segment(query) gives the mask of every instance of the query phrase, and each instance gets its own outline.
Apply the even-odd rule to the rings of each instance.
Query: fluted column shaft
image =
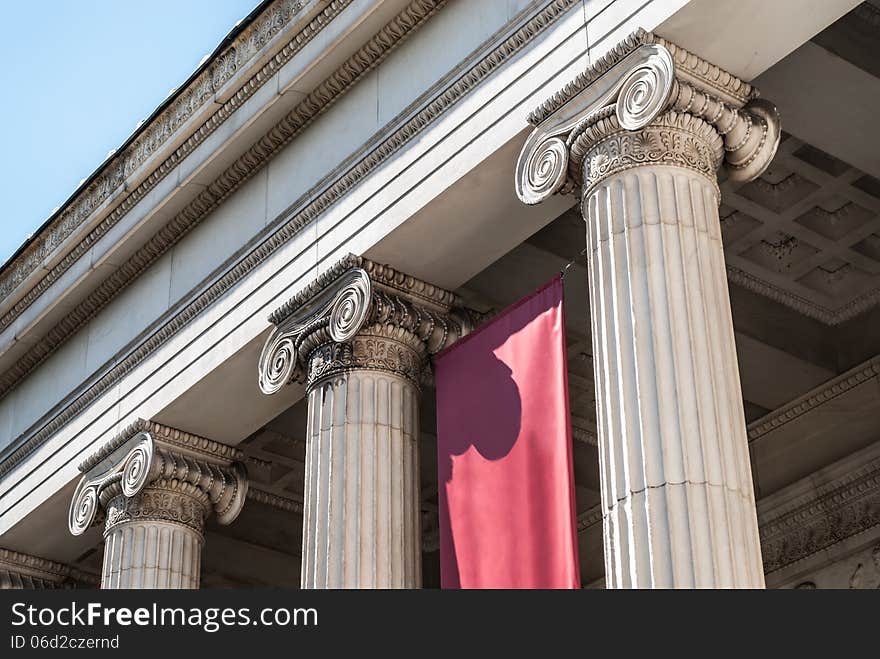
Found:
[[[101,585],[101,589],[198,589],[200,581],[201,556],[204,543],[203,528],[207,510],[203,502],[197,497],[159,487],[147,487],[130,499],[120,495],[109,502]]]
[[[586,221],[605,539],[606,585],[611,588],[692,587],[762,587],[764,583],[754,498],[718,212],[718,190],[711,164],[714,148],[702,122],[671,113],[643,131],[614,135],[595,145],[585,159],[583,211]]]
[[[610,587],[760,587],[764,585],[749,457],[719,223],[717,171],[723,166],[730,181],[750,182],[766,170],[778,148],[782,127],[777,109],[749,83],[656,34],[638,30],[615,45],[529,115],[534,128],[520,152],[515,171],[516,194],[526,204],[537,204],[557,193],[578,192],[587,226],[590,292],[605,541],[606,584]]]
[[[419,391],[415,381],[392,368],[366,368],[362,366],[317,379],[309,390],[305,481],[302,588],[420,588],[421,572],[419,508]],[[412,347],[383,336],[362,335],[354,340],[354,350],[361,352],[371,345],[381,353],[397,352],[413,363],[418,358]]]

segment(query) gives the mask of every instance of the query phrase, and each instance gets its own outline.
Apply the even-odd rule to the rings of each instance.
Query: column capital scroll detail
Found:
[[[450,292],[359,256],[348,255],[270,315],[269,320],[276,326],[263,347],[259,363],[259,385],[264,394],[274,394],[286,385],[295,382],[306,384],[309,389],[324,379],[355,369],[381,370],[396,373],[419,384],[430,355],[440,351],[471,330],[479,315],[463,307],[460,299]]]
[[[606,176],[639,164],[669,164],[690,167],[710,176],[716,186],[715,171],[723,165],[732,180],[751,181],[766,169],[776,152],[781,134],[778,112],[772,104],[758,97],[757,89],[716,66],[650,32],[638,30],[536,109],[528,118],[535,127],[522,148],[516,167],[515,184],[518,196],[524,203],[538,204],[552,194],[587,189]]]
[[[248,481],[243,451],[150,421],[140,419],[107,443],[80,464],[78,469],[84,474],[75,491],[69,512],[69,530],[74,535],[80,535],[96,522],[106,519],[106,533],[119,524],[135,520],[177,522],[201,532],[206,516],[213,511],[221,524],[230,524],[241,511],[247,493]]]

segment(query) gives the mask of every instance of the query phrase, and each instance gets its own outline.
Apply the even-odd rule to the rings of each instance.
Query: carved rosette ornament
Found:
[[[275,328],[263,348],[259,363],[259,385],[263,394],[274,394],[287,384],[298,381],[311,390],[318,382],[358,369],[386,371],[398,374],[418,384],[422,379],[429,356],[449,345],[472,329],[476,314],[461,307],[460,300],[449,292],[360,257],[349,255],[269,317]]]
[[[723,166],[733,181],[750,181],[764,172],[775,154],[781,134],[778,112],[772,104],[759,98],[756,88],[656,35],[640,30],[622,42],[585,72],[535,110],[528,119],[535,127],[522,149],[517,163],[515,184],[518,197],[527,204],[538,204],[553,193],[580,190],[584,198],[598,181],[615,173],[647,164],[684,166],[706,175],[717,188],[716,171]]]
[[[241,450],[152,422],[139,420],[78,466],[84,474],[75,491],[69,512],[69,530],[79,536],[98,521],[104,520],[105,555],[102,588],[192,588],[198,586],[200,558],[206,518],[213,512],[220,524],[229,524],[239,515],[247,494],[248,480]]]

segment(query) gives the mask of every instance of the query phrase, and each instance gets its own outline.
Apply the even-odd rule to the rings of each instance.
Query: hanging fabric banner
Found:
[[[568,394],[562,278],[558,276],[532,294],[501,313],[484,326],[434,357],[437,409],[441,582],[443,588],[580,588]]]

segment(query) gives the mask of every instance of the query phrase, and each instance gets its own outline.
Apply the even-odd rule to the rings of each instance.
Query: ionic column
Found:
[[[421,586],[421,557],[419,481],[419,390],[429,355],[447,346],[470,328],[468,313],[454,310],[459,300],[448,292],[359,257],[349,256],[270,317],[276,328],[265,345],[260,364],[260,387],[270,395],[292,380],[307,384],[308,416],[304,502],[304,519],[301,578],[303,588],[417,588]]]
[[[98,520],[105,519],[105,543],[101,587],[107,589],[148,589],[152,588],[195,589],[199,587],[202,549],[204,545],[204,524],[209,514],[215,512],[221,524],[231,524],[241,510],[247,491],[248,482],[240,450],[151,422],[139,420],[80,465],[83,476],[74,495],[69,514],[70,532],[78,536]]]
[[[779,120],[772,105],[759,100],[751,86],[652,34],[640,32],[619,46],[569,90],[551,99],[537,112],[543,117],[520,158],[522,198],[532,204],[554,191],[576,190],[586,223],[605,547],[606,583],[609,588],[737,587],[762,588],[764,583],[752,480],[718,212],[719,196],[716,171],[723,163],[732,179],[747,180],[760,174],[771,160],[779,140]]]

